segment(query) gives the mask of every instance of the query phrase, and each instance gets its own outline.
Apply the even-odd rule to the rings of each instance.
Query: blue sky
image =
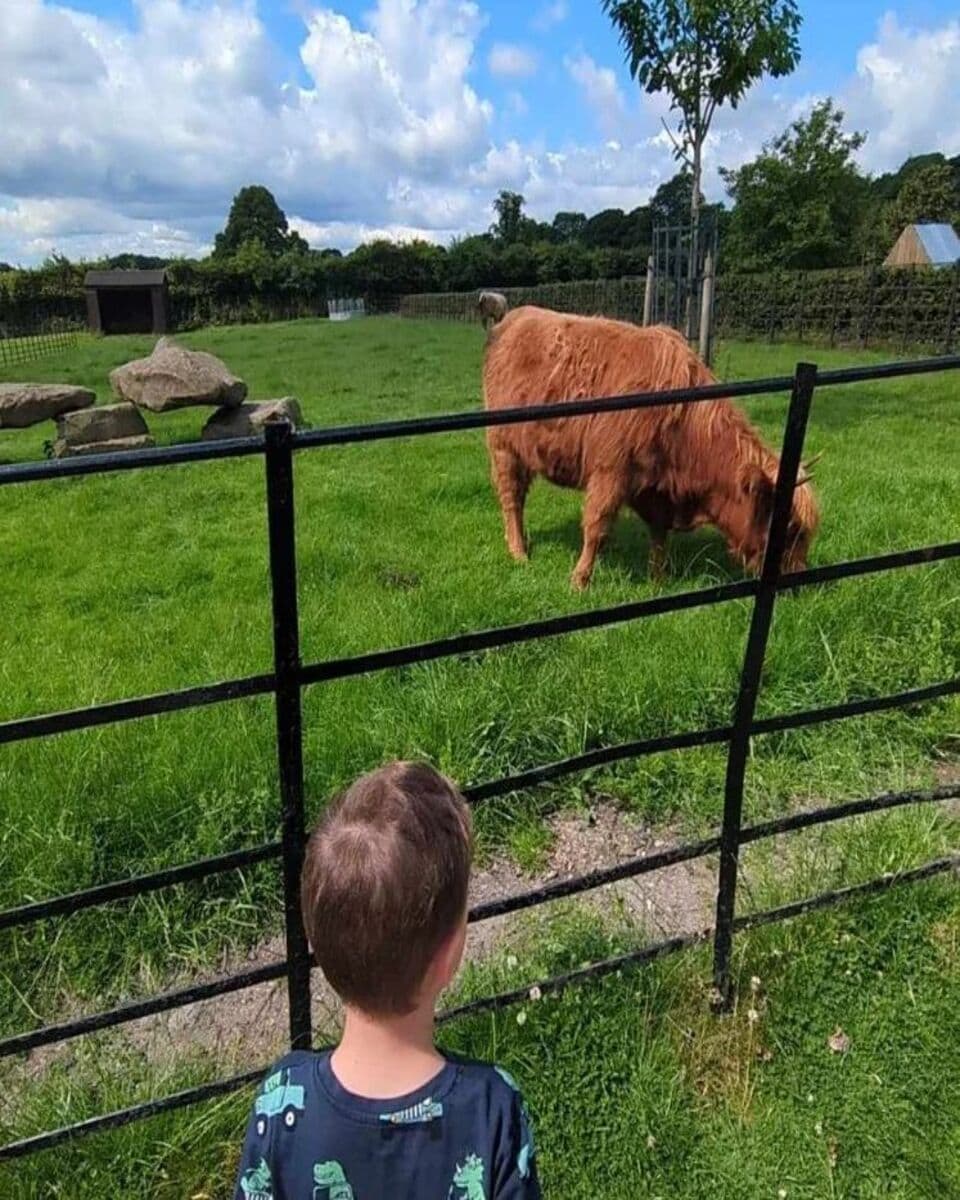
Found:
[[[548,218],[559,208],[634,207],[675,170],[660,120],[668,113],[664,98],[642,96],[627,75],[618,41],[597,0],[216,0],[5,0],[0,55],[0,260],[35,261],[55,248],[74,256],[127,249],[194,254],[208,246],[236,189],[246,182],[265,182],[311,243],[349,246],[373,234],[441,240],[488,225],[491,200],[500,186],[522,190],[534,215]],[[721,112],[707,154],[705,189],[711,199],[723,198],[717,167],[739,165],[822,95],[837,96],[851,126],[869,133],[861,158],[865,170],[894,169],[908,154],[937,149],[960,153],[960,20],[956,0],[921,0],[915,3],[809,0],[803,4],[802,64],[791,78],[759,84],[736,113]]]

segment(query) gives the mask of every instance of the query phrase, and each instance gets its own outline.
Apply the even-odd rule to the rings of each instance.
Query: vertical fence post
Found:
[[[699,332],[699,353],[702,360],[709,366],[712,358],[714,291],[714,260],[712,251],[708,250],[705,261],[702,285]]]
[[[276,687],[275,696],[278,764],[282,813],[282,854],[290,1040],[294,1050],[311,1047],[310,956],[300,911],[299,888],[305,845],[304,790],[299,637],[296,564],[292,426],[284,421],[266,424],[266,476]]]
[[[867,346],[872,330],[877,288],[878,284],[877,271],[873,265],[865,267],[864,278],[867,293],[861,315],[860,344],[863,349]]]
[[[744,785],[750,738],[777,591],[788,528],[817,372],[815,364],[797,364],[786,424],[768,536],[747,642],[732,726],[726,774],[714,945],[714,972],[715,1006],[721,1011],[728,1011],[733,1001],[730,961],[732,945]]]
[[[960,294],[960,261],[955,266],[953,272],[953,282],[948,305],[947,322],[943,350],[943,354],[950,354],[952,350],[958,305],[958,294]]]
[[[647,263],[646,284],[644,296],[643,317],[642,325],[647,326],[652,324],[655,278],[654,256],[651,254],[648,258]]]

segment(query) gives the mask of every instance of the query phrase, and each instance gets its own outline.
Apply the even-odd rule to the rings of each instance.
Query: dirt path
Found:
[[[222,1074],[277,1057],[285,1049],[287,1034],[285,980],[279,980],[127,1024],[108,1037],[119,1049],[134,1049],[151,1065],[164,1066],[192,1051],[216,1056]],[[587,816],[561,816],[551,821],[552,849],[542,871],[525,875],[514,863],[500,858],[474,873],[470,897],[472,906],[653,852],[676,840],[672,831],[651,831],[609,805],[600,805]],[[707,859],[602,887],[578,899],[602,915],[625,915],[641,924],[654,936],[698,930],[711,923],[715,866]],[[470,926],[466,954],[468,962],[488,959],[518,926],[544,919],[545,908],[494,918]],[[221,972],[200,974],[170,986],[183,986],[276,961],[284,956],[283,940],[278,937],[261,943],[242,958],[227,961]],[[317,971],[313,977],[313,1026],[319,1034],[336,1028],[339,1005]],[[34,1051],[23,1067],[34,1079],[54,1060],[71,1054],[71,1044]]]
[[[108,1035],[111,1045],[143,1056],[147,1064],[164,1067],[191,1052],[216,1055],[221,1075],[277,1057],[287,1045],[286,981],[280,980],[130,1023]],[[473,906],[658,851],[681,840],[676,829],[652,830],[611,805],[600,803],[588,815],[561,815],[550,820],[552,848],[542,871],[526,875],[510,859],[497,859],[475,872],[469,898]],[[577,897],[576,902],[608,918],[636,922],[652,938],[697,931],[713,924],[716,862],[713,856],[603,887]],[[522,926],[545,919],[550,905],[470,925],[466,958],[475,962],[489,958]],[[171,987],[203,982],[244,969],[267,965],[284,957],[283,939],[278,937],[263,942],[241,958],[227,959],[220,971],[202,973],[170,983]],[[339,1004],[318,971],[313,975],[313,1023],[318,1036],[337,1028]],[[16,1072],[35,1078],[53,1061],[69,1060],[75,1042],[34,1051]],[[946,761],[936,769],[937,784],[960,783],[960,764]],[[960,800],[946,804],[945,811],[960,812]],[[777,838],[772,853],[786,855]],[[742,883],[749,894],[749,869]]]

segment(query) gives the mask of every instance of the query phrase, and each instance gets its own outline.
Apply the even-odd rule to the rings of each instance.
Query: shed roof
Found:
[[[163,268],[146,270],[127,269],[105,270],[91,270],[86,272],[83,285],[88,288],[117,288],[161,286],[167,282],[167,272]]]
[[[925,223],[914,226],[923,248],[930,262],[935,265],[950,264],[960,260],[960,239],[951,224]]]

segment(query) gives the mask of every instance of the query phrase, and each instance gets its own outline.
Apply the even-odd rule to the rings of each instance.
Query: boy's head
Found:
[[[455,786],[430,766],[400,761],[363,776],[329,806],[307,845],[301,891],[304,924],[317,961],[343,1002],[374,1015],[400,1015],[412,1012],[423,998],[433,999],[455,973],[462,950],[471,859],[471,819],[466,803]]]

